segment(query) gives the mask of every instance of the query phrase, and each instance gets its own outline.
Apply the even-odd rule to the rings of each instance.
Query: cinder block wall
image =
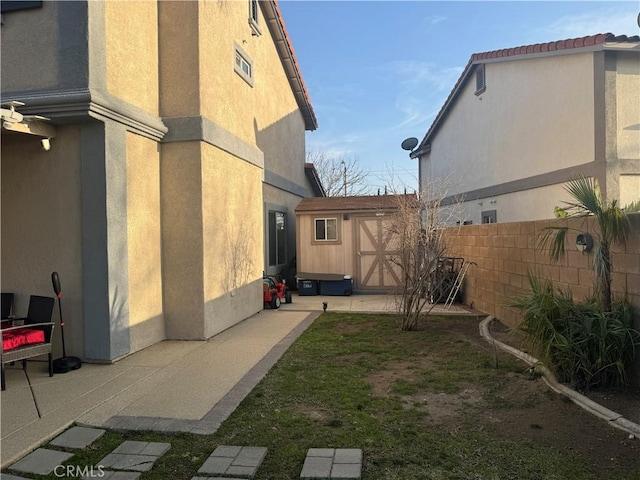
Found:
[[[529,270],[540,273],[544,278],[550,278],[557,287],[570,289],[577,301],[594,292],[593,253],[578,252],[575,247],[576,235],[581,232],[592,233],[598,230],[592,218],[585,221],[555,219],[545,221],[505,223],[461,226],[447,229],[450,255],[462,257],[467,261],[475,262],[468,271],[464,283],[464,303],[486,313],[493,315],[506,324],[515,328],[521,321],[520,312],[508,306],[514,296],[529,289],[527,274]],[[614,245],[612,257],[613,268],[612,277],[612,290],[617,297],[627,295],[635,310],[635,328],[640,331],[640,214],[631,214],[632,232],[625,246]],[[574,229],[567,236],[565,257],[556,263],[550,261],[548,252],[536,248],[536,237],[545,227],[567,225]],[[634,384],[640,384],[640,357],[632,379]]]

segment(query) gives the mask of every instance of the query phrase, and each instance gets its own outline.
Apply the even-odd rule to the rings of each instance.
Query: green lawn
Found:
[[[391,315],[322,314],[295,343],[215,435],[208,436],[110,432],[73,460],[78,465],[92,465],[125,439],[172,442],[172,448],[143,479],[190,479],[218,444],[266,446],[269,452],[256,478],[266,480],[295,479],[299,476],[307,449],[312,447],[361,448],[364,453],[363,479],[483,479],[594,479],[599,478],[640,479],[632,461],[625,457],[608,466],[571,443],[564,446],[559,435],[548,431],[554,427],[546,422],[545,410],[566,417],[566,412],[584,415],[574,406],[552,393],[528,373],[526,366],[508,356],[496,353],[477,334],[478,319],[472,318],[434,318],[419,332],[401,332]],[[594,419],[595,428],[613,429]]]

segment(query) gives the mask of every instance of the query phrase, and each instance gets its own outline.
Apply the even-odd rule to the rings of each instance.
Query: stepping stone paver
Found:
[[[89,428],[85,427],[76,426],[66,431],[50,442],[51,445],[74,449],[78,449],[85,448],[102,436],[107,431],[103,429]]]
[[[160,457],[169,450],[171,445],[169,443],[155,442],[126,441],[115,449],[112,453],[117,454],[146,455]]]
[[[43,475],[47,475],[53,471],[58,466],[73,456],[73,454],[69,453],[50,450],[43,448],[39,448],[14,464],[9,467],[9,469],[21,472]]]
[[[24,477],[15,476],[10,474],[5,474],[7,473],[3,474],[0,474],[0,478],[3,480],[31,480]]]
[[[235,478],[229,477],[192,477],[191,480],[239,480],[236,476]],[[24,479],[27,480],[29,479]]]
[[[313,448],[308,450],[300,477],[303,480],[330,480],[334,479],[347,480],[356,480],[361,478],[362,460],[362,449],[341,449]]]
[[[171,444],[160,442],[150,442],[126,441],[118,447],[99,462],[97,466],[118,470],[150,471],[157,459],[170,449]]]
[[[221,445],[212,453],[198,471],[199,474],[216,477],[220,480],[220,477],[249,479],[253,478],[267,453],[268,449],[264,447],[227,446]]]
[[[95,480],[98,478],[101,480],[137,480],[141,477],[141,473],[135,472],[124,472],[103,470],[102,469],[103,475],[99,476],[99,472],[95,471],[93,476],[82,476],[83,480]]]

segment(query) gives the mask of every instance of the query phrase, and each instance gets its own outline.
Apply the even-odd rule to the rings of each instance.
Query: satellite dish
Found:
[[[418,139],[414,137],[412,137],[405,139],[401,144],[401,148],[408,151],[412,151],[418,144]]]

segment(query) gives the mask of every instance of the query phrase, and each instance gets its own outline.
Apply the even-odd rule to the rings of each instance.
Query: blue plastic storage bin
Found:
[[[351,295],[353,290],[352,279],[344,279],[340,280],[319,280],[319,291],[320,295],[341,296],[347,296]]]

